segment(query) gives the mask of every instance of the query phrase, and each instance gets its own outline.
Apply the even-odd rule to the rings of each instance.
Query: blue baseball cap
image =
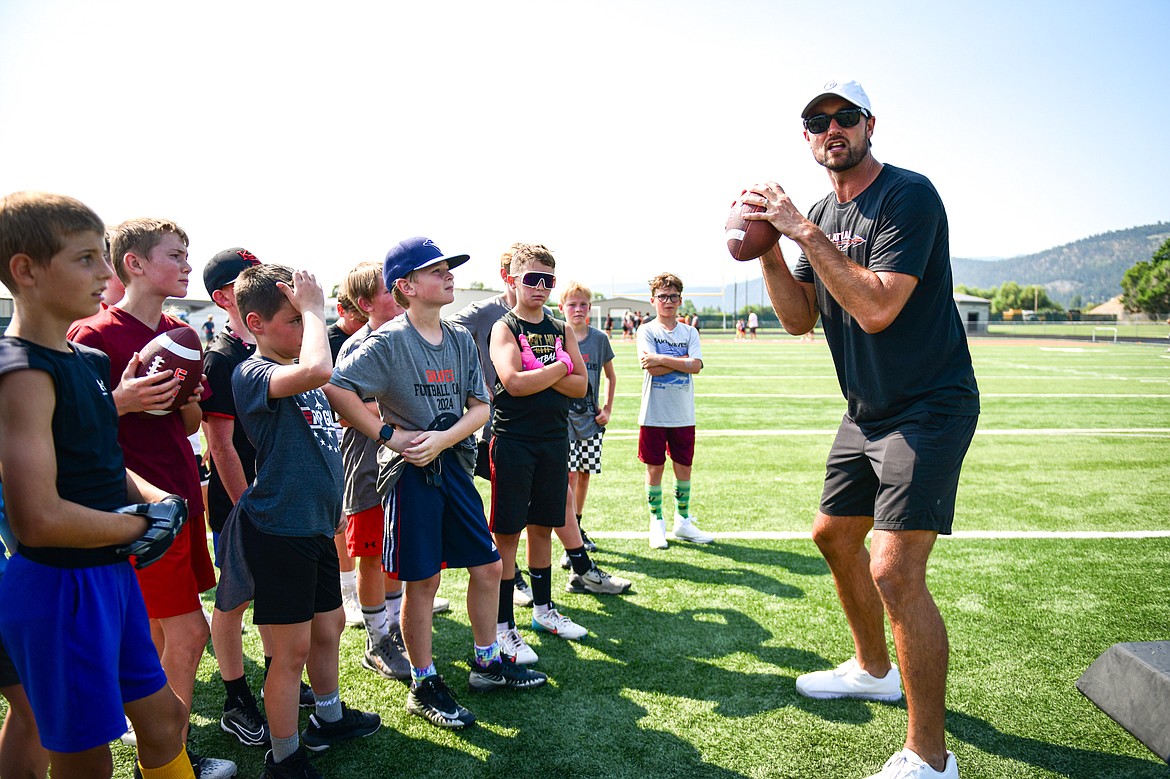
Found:
[[[470,260],[469,255],[446,255],[428,238],[419,236],[402,240],[386,254],[383,267],[383,276],[387,289],[392,289],[395,282],[414,271],[429,267],[443,261],[452,269]]]

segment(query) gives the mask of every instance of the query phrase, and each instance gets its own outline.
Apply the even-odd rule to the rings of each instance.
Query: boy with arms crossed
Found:
[[[536,662],[536,655],[516,630],[511,587],[520,533],[527,529],[527,553],[533,593],[532,628],[568,639],[582,639],[588,631],[560,613],[551,599],[551,531],[565,524],[568,484],[568,398],[582,398],[588,389],[585,370],[575,338],[566,339],[564,325],[548,316],[543,308],[555,283],[555,259],[545,246],[518,243],[513,248],[507,283],[516,293],[516,305],[492,327],[489,353],[497,375],[493,408],[493,440],[491,445],[492,489],[491,529],[503,561],[503,581],[498,597],[497,634],[502,644],[522,661]],[[572,551],[585,552],[581,546]]]
[[[140,588],[126,559],[130,550],[138,553],[137,565],[148,565],[160,558],[187,516],[183,499],[158,489],[124,467],[114,401],[108,389],[110,359],[98,351],[66,341],[71,322],[96,313],[111,269],[106,259],[102,221],[79,201],[60,196],[25,191],[0,200],[0,279],[13,295],[16,313],[0,343],[0,458],[12,531],[19,542],[0,586],[0,631],[28,695],[54,776],[111,776],[113,769],[108,743],[125,732],[127,715],[137,730],[139,768],[146,779],[191,779],[194,770],[182,743],[188,708],[169,686],[153,643]],[[158,502],[123,509],[131,500]]]
[[[257,354],[240,364],[232,378],[240,423],[257,450],[257,478],[242,496],[225,527],[223,556],[230,554],[229,546],[238,543],[254,581],[253,622],[270,627],[274,655],[264,687],[272,747],[266,758],[264,778],[321,776],[309,763],[305,748],[319,752],[342,740],[371,735],[380,728],[380,717],[349,708],[340,700],[338,686],[339,641],[344,626],[337,555],[333,539],[341,512],[342,462],[331,409],[320,388],[332,373],[332,361],[324,321],[324,295],[313,274],[276,265],[260,265],[246,269],[235,281],[238,310],[257,341]],[[316,706],[300,739],[297,730],[300,681],[307,664]],[[217,599],[217,606],[227,612],[240,605]]]
[[[656,318],[638,329],[637,342],[641,365],[645,371],[639,420],[638,457],[646,466],[646,491],[651,514],[649,529],[650,548],[666,548],[665,521],[662,514],[662,480],[666,456],[671,458],[675,480],[676,514],[674,524],[674,538],[702,544],[713,543],[714,537],[697,528],[689,511],[695,431],[694,388],[692,377],[702,369],[701,349],[697,330],[676,320],[684,284],[676,275],[663,273],[650,280],[649,285]]]
[[[162,665],[174,690],[190,709],[196,673],[210,633],[198,595],[215,587],[215,575],[207,545],[202,492],[197,462],[188,437],[198,431],[203,417],[200,407],[201,388],[176,412],[159,415],[146,412],[166,409],[179,381],[165,373],[135,379],[139,362],[137,352],[159,334],[188,325],[162,311],[167,297],[186,298],[191,267],[187,255],[188,236],[176,223],[159,218],[130,219],[107,232],[111,264],[126,288],[124,297],[115,304],[73,325],[68,336],[73,340],[104,352],[110,357],[110,384],[119,415],[119,439],[128,468],[159,487],[187,499],[191,517],[170,550],[158,564],[137,572]],[[193,756],[197,760],[196,775],[203,779],[224,779],[237,773],[233,762]]]
[[[475,455],[474,433],[486,422],[488,402],[474,342],[463,328],[441,321],[440,309],[455,297],[451,268],[469,260],[468,255],[446,256],[427,238],[404,239],[387,254],[383,269],[384,281],[406,313],[367,338],[335,371],[328,392],[337,410],[353,427],[394,452],[379,458],[384,477],[397,472],[397,481],[387,498],[383,564],[388,574],[406,582],[401,626],[411,666],[412,681],[406,709],[440,727],[462,728],[476,721],[473,714],[458,704],[435,667],[432,654],[432,605],[443,567],[467,567],[469,574],[467,603],[475,641],[468,686],[473,690],[543,686],[548,677],[516,664],[514,658],[502,654],[491,624],[500,583],[500,558],[492,541],[472,475]],[[374,419],[362,400],[367,397],[377,398],[382,419]]]

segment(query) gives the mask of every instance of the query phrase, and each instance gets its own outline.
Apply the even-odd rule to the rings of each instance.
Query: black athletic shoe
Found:
[[[299,708],[315,709],[316,703],[312,689],[303,679],[300,683],[299,698]]]
[[[485,668],[481,667],[472,658],[469,679],[469,688],[474,691],[485,691],[497,689],[529,689],[544,685],[548,680],[547,675],[523,665],[517,664],[514,657],[501,654],[498,659]]]
[[[311,765],[304,745],[300,745],[295,753],[278,763],[274,762],[272,752],[268,752],[265,759],[265,764],[261,779],[323,779],[321,774]]]
[[[467,727],[475,722],[475,716],[457,702],[440,675],[435,674],[427,677],[420,682],[413,682],[406,701],[406,710],[411,714],[424,718],[438,727],[455,729]]]
[[[584,528],[579,528],[582,539],[584,543],[584,547],[587,552],[592,553],[597,552],[597,546],[588,536]]]
[[[262,746],[270,743],[270,737],[268,725],[264,717],[260,712],[253,698],[246,702],[231,700],[225,702],[223,713],[220,724],[222,730],[233,735],[245,746]]]
[[[300,682],[298,708],[307,709],[314,709],[316,704],[314,695],[310,686],[303,680]],[[265,698],[265,690],[261,686],[261,699]]]
[[[301,733],[301,743],[309,750],[316,752],[326,750],[335,744],[345,740],[372,735],[380,728],[381,722],[379,715],[349,708],[342,702],[342,718],[336,722],[326,722],[319,720],[316,714],[309,715],[309,726]]]

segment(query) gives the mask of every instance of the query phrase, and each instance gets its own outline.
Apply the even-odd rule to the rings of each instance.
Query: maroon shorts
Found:
[[[349,556],[353,558],[368,557],[374,557],[381,559],[382,555],[385,520],[385,514],[382,506],[378,505],[352,515],[347,515],[348,524],[345,533],[346,546]]]
[[[638,457],[641,462],[654,466],[664,465],[667,456],[678,465],[691,466],[693,462],[695,439],[695,425],[683,427],[663,427],[643,426],[639,427]]]

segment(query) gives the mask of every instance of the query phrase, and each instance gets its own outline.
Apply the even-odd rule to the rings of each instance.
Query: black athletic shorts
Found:
[[[2,640],[0,640],[0,688],[4,688],[13,686],[20,685],[21,681],[15,667],[4,646]]]
[[[519,533],[528,525],[557,528],[565,525],[566,498],[568,487],[568,438],[567,434],[560,439],[532,441],[494,436],[490,447],[492,488],[490,528],[492,532],[507,535]]]
[[[316,613],[325,613],[341,607],[341,598],[339,562],[333,538],[319,535],[304,538],[263,533],[250,522],[244,522],[242,528],[244,553],[254,581],[253,620],[254,624],[294,624],[310,621]]]
[[[975,431],[978,417],[923,412],[911,416],[879,435],[867,436],[848,416],[843,419],[828,457],[820,511],[829,516],[865,516],[874,518],[874,528],[881,530],[931,530],[948,536],[951,532],[961,466]]]

